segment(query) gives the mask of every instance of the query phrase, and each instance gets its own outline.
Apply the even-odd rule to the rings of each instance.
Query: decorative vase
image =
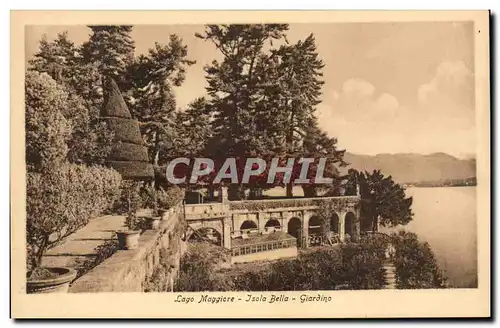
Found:
[[[146,219],[148,229],[156,230],[159,228],[160,224],[161,217],[151,217]]]
[[[159,209],[158,211],[159,217],[160,215],[161,220],[167,220],[169,211],[164,209]]]
[[[56,267],[50,268],[43,268],[48,270],[53,273],[53,277],[46,278],[32,279],[34,280],[28,279],[26,285],[28,295],[29,294],[52,293],[67,293],[68,291],[70,282],[74,280],[77,274],[76,270],[68,268]]]
[[[138,242],[140,234],[140,230],[134,230],[130,231],[118,231],[116,232],[118,239],[119,249],[123,250],[127,250],[136,249],[138,245]]]

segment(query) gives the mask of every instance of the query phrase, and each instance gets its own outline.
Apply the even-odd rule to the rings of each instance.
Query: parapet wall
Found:
[[[138,248],[133,250],[120,250],[104,261],[96,267],[72,283],[70,287],[69,292],[77,293],[82,292],[144,292],[143,284],[151,278],[156,268],[160,267],[160,259],[169,266],[169,275],[168,280],[171,282],[172,288],[179,269],[180,259],[186,247],[181,238],[184,231],[184,225],[183,212],[174,213],[170,212],[167,219],[162,221],[158,230],[150,230],[146,231],[140,235]]]

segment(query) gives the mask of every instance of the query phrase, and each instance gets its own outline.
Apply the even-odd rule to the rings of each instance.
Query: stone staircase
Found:
[[[384,288],[385,289],[396,289],[396,282],[395,269],[394,265],[390,259],[386,259],[386,261],[384,261],[383,267],[385,271],[385,280],[386,284]]]

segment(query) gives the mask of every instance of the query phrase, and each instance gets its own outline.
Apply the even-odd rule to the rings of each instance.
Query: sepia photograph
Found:
[[[130,294],[135,303],[165,305],[162,310],[144,312],[157,317],[307,317],[312,306],[311,317],[386,317],[437,316],[441,302],[472,296],[461,304],[477,316],[489,316],[490,149],[489,144],[489,12],[405,12],[408,16],[386,13],[311,13],[305,15],[239,12],[235,19],[193,12],[175,20],[176,12],[147,14],[95,12],[45,13],[17,13],[18,45],[17,97],[19,104],[12,105],[12,124],[18,126],[12,177],[17,197],[13,209],[12,270],[16,270],[12,293],[20,316],[57,316],[57,308],[68,308],[64,313],[82,316],[103,316],[139,316],[138,304],[123,302],[117,311],[98,307]],[[362,302],[364,295],[374,304],[417,296],[423,305],[428,297],[436,312],[387,310],[377,314],[358,305],[343,313],[331,308]],[[97,300],[86,312],[72,303],[80,296]],[[459,305],[441,312],[443,316],[460,316]],[[47,307],[50,302],[54,309],[41,314],[37,307]],[[61,17],[56,26],[50,18]]]

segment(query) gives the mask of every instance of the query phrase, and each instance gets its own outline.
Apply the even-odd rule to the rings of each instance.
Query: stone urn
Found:
[[[139,230],[131,230],[127,231],[118,231],[116,232],[118,240],[119,249],[123,250],[127,250],[136,249],[138,246],[138,242],[141,231]]]
[[[165,209],[159,209],[158,212],[159,217],[160,215],[161,220],[167,220],[169,211]]]
[[[150,217],[146,219],[148,229],[157,230],[159,229],[161,219],[163,218],[161,217]]]
[[[55,293],[67,293],[69,288],[69,284],[75,279],[77,274],[76,270],[68,268],[56,267],[46,267],[42,268],[46,274],[46,277],[29,278],[27,279],[26,288],[28,294]]]

